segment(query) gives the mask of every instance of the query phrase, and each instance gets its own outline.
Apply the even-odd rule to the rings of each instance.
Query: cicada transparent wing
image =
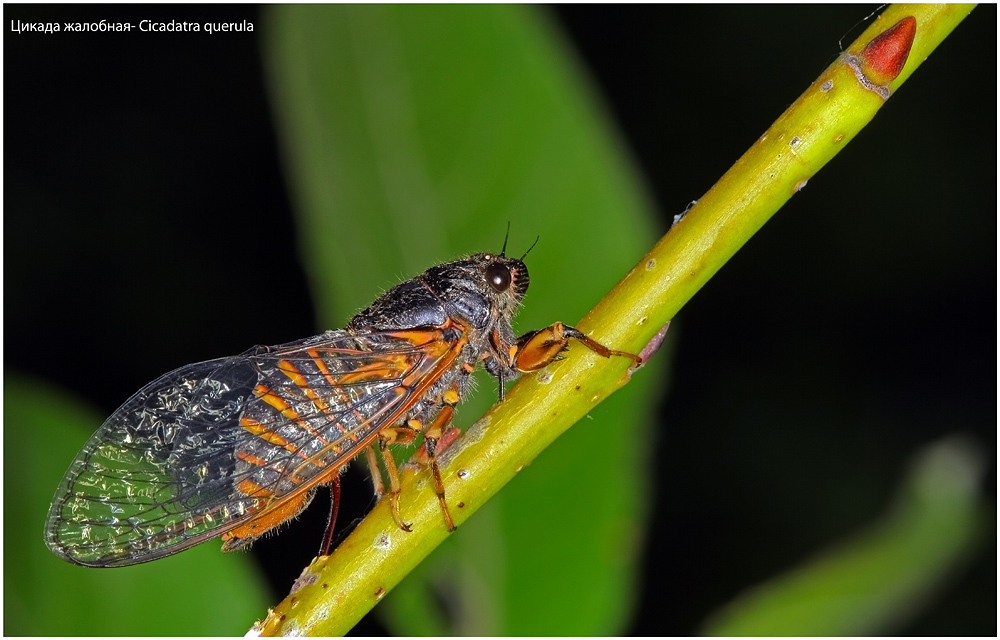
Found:
[[[295,498],[304,507],[316,486],[332,480],[342,467],[374,439],[379,429],[402,416],[454,358],[462,340],[443,341],[439,332],[428,331],[423,340],[380,333],[358,338],[338,330],[295,343],[253,350],[242,355],[189,365],[162,376],[135,394],[104,423],[78,454],[59,487],[46,521],[46,543],[57,555],[73,563],[91,566],[124,566],[167,556],[236,528]]]

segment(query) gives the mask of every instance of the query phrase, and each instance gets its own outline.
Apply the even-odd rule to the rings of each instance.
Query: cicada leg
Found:
[[[404,522],[400,516],[398,504],[400,492],[401,491],[397,466],[391,452],[387,449],[391,443],[398,442],[397,436],[399,427],[384,429],[379,435],[378,443],[380,452],[385,463],[390,483],[390,506],[393,517],[400,529],[407,532],[412,531],[410,525]]]
[[[446,430],[442,436],[437,442],[435,448],[436,455],[439,456],[451,446],[458,438],[462,432],[460,428],[456,427],[451,427]],[[422,444],[412,456],[410,461],[429,466],[430,462],[427,452],[426,444]]]
[[[333,534],[338,514],[340,498],[340,480],[338,474],[328,485],[330,493],[331,503],[327,526],[324,536],[319,555],[324,556],[329,555],[333,539]]]
[[[445,405],[424,434],[424,442],[420,450],[418,459],[424,459],[431,470],[435,490],[448,530],[452,532],[456,529],[445,499],[445,492],[437,461],[437,455],[445,450],[459,436],[460,430],[447,428],[451,423],[454,413],[454,405],[458,400],[457,390],[450,390],[443,395]],[[453,398],[455,402],[448,402]]]
[[[560,354],[565,350],[570,339],[575,339],[594,352],[604,357],[620,356],[629,358],[642,365],[642,360],[639,356],[629,353],[610,349],[590,338],[575,328],[557,321],[549,327],[522,335],[511,350],[509,365],[524,373],[538,371],[560,358]]]
[[[416,435],[422,431],[425,440],[413,457],[417,462],[427,465],[431,471],[434,487],[448,530],[453,532],[456,528],[446,503],[444,487],[437,461],[437,456],[449,447],[462,432],[457,428],[449,428],[454,414],[454,407],[459,400],[458,388],[452,388],[441,395],[439,400],[445,405],[432,422],[424,429],[422,424],[416,420],[410,420],[407,425],[384,429],[379,435],[379,447],[385,461],[390,483],[390,505],[393,516],[398,526],[405,531],[411,531],[410,525],[404,522],[399,514],[398,503],[400,492],[400,486],[396,464],[387,448],[389,444],[412,442]],[[375,464],[372,470],[373,477],[380,477]],[[376,492],[382,484],[380,479],[376,483]]]
[[[384,484],[378,464],[375,451],[373,446],[368,446],[365,451],[368,466],[374,487],[376,499],[381,499],[385,492]]]

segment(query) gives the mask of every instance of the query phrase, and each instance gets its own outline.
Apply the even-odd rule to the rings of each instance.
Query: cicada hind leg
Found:
[[[557,321],[549,327],[522,335],[517,341],[511,355],[510,365],[524,374],[542,369],[560,358],[560,354],[566,349],[570,339],[575,339],[594,352],[604,357],[620,356],[632,359],[640,366],[643,360],[638,356],[630,353],[610,349],[587,336],[575,328]]]

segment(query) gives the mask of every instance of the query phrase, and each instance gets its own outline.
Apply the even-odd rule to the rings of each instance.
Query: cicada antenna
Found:
[[[499,255],[505,258],[505,253],[508,240],[509,236],[510,226],[510,221],[508,221],[507,229],[505,234],[505,238],[502,249]]]
[[[524,259],[532,249],[536,246],[540,239],[540,235],[536,237],[536,240],[522,256],[520,259],[522,262]]]

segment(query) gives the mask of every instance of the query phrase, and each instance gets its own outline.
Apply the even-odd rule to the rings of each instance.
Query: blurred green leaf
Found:
[[[889,633],[920,608],[967,557],[981,538],[987,510],[980,499],[978,485],[982,470],[982,453],[966,440],[951,438],[928,447],[917,458],[897,504],[884,521],[796,569],[748,591],[711,617],[703,633],[712,636],[863,636]]]
[[[559,320],[574,323],[633,265],[657,236],[643,191],[582,76],[541,11],[523,6],[283,6],[271,8],[266,17],[264,56],[285,153],[286,172],[300,219],[300,244],[324,327],[338,327],[382,290],[437,263],[470,253],[500,248],[508,221],[512,224],[508,253],[519,256],[539,234],[542,240],[527,259],[533,283],[517,325],[526,331]],[[634,599],[637,568],[647,513],[646,474],[651,402],[663,393],[661,378],[653,367],[564,435],[388,597],[381,613],[398,633],[454,633],[487,635],[608,634],[623,633]],[[473,400],[462,407],[458,424],[467,425],[496,400],[496,384],[487,378]]]
[[[59,481],[75,454],[104,419],[96,412],[50,386],[6,372],[4,382],[4,635],[100,635],[232,635],[244,632],[266,609],[270,597],[247,556],[219,553],[218,544],[207,544],[153,563],[117,569],[91,569],[68,564],[49,552],[42,539],[46,512]]]

